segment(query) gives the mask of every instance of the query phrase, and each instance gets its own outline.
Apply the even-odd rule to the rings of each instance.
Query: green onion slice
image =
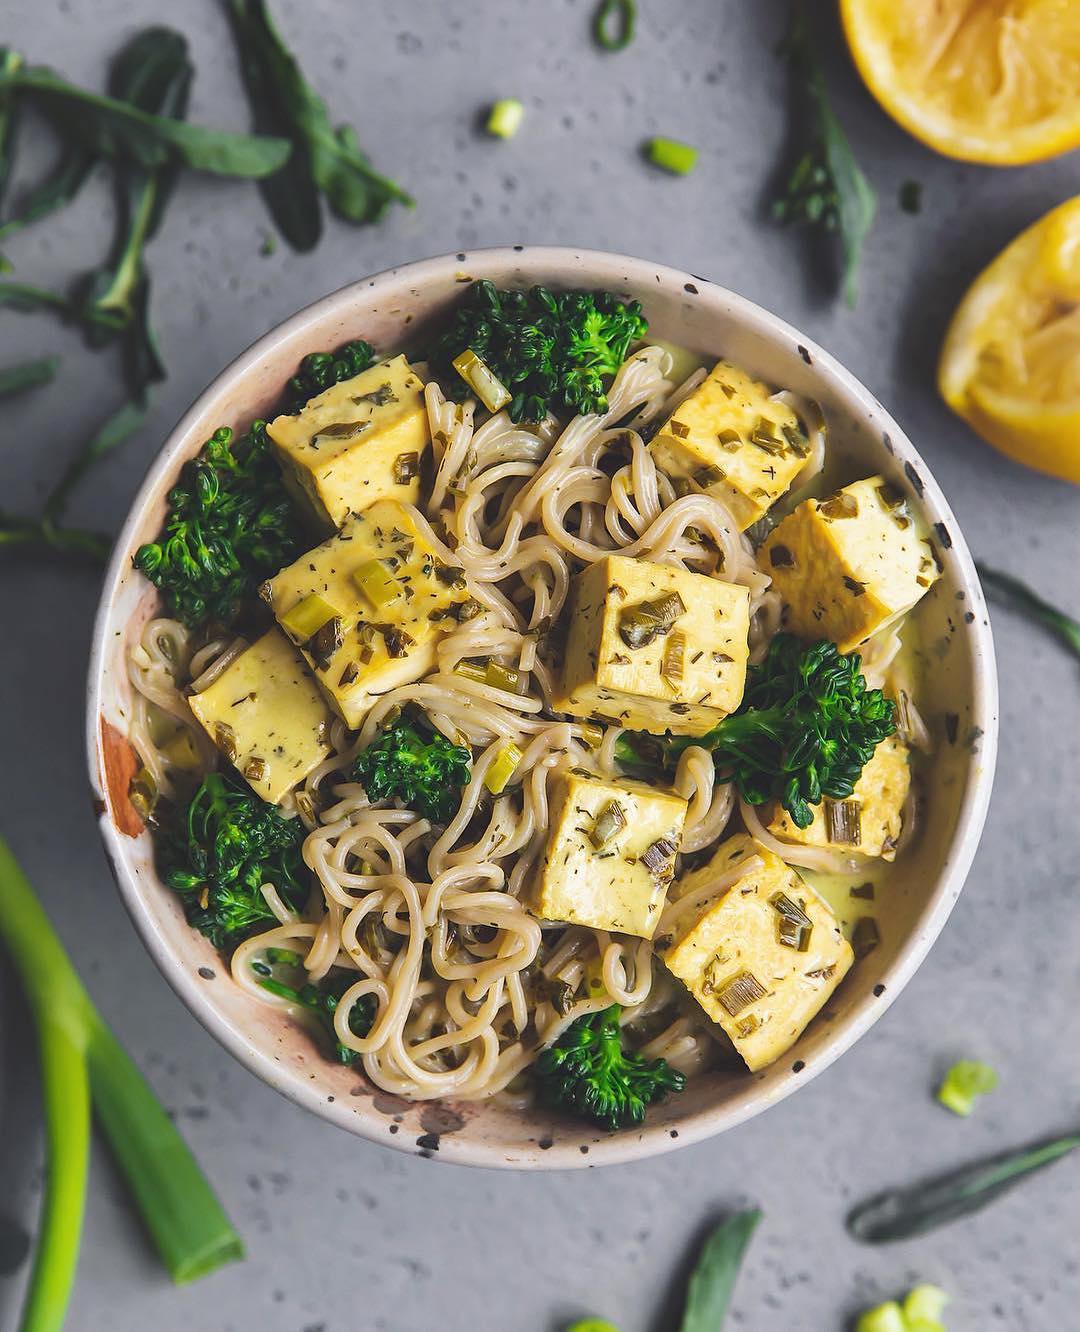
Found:
[[[696,165],[698,157],[698,149],[685,143],[669,138],[658,137],[650,140],[646,147],[646,155],[653,164],[673,174],[682,175],[689,174]]]
[[[495,102],[491,109],[486,125],[487,132],[495,137],[506,139],[514,137],[520,128],[524,117],[524,107],[521,101],[513,98],[507,98]]]
[[[494,414],[510,402],[512,395],[490,368],[472,349],[466,349],[452,359],[452,366],[478,397],[488,411]]]
[[[944,1106],[958,1115],[966,1117],[972,1113],[976,1099],[996,1089],[998,1082],[998,1076],[995,1069],[986,1063],[965,1059],[957,1062],[949,1069],[937,1093],[937,1099]]]

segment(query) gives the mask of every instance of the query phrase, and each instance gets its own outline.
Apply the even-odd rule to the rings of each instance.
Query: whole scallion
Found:
[[[38,1244],[22,1322],[23,1332],[58,1332],[63,1324],[78,1257],[89,1160],[91,1105],[157,1250],[175,1283],[187,1283],[243,1256],[243,1245],[201,1170],[150,1087],[94,1007],[33,890],[4,840],[0,837],[0,935],[22,981],[38,1029],[47,1143],[47,1180]]]

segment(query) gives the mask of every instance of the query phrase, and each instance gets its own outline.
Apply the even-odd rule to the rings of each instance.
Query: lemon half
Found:
[[[1042,160],[1080,146],[1080,0],[841,0],[843,23],[854,60],[870,90],[885,109],[912,134],[942,154],[969,161],[1005,165]]]
[[[939,364],[939,388],[947,403],[989,442],[1016,461],[1080,484],[1080,200],[1079,196],[1052,211],[1012,242],[973,283],[955,314],[947,334]]]

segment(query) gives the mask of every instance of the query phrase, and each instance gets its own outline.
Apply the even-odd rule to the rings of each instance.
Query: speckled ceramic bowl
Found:
[[[131,508],[105,580],[89,666],[88,735],[90,776],[104,844],[122,895],[144,941],[170,984],[207,1029],[259,1077],[310,1111],[356,1134],[408,1151],[474,1165],[531,1168],[583,1166],[645,1157],[708,1137],[746,1120],[806,1084],[868,1030],[913,975],[949,915],[973,858],[988,806],[996,748],[996,679],[990,630],[972,561],[947,503],[912,444],[874,397],[832,358],[776,317],[705,280],[653,263],[601,252],[519,246],[425,260],[350,285],[292,317],[237,358],[197,400],[165,442]],[[790,1055],[757,1076],[729,1069],[694,1080],[685,1093],[653,1109],[643,1128],[611,1136],[542,1112],[521,1113],[477,1103],[409,1103],[373,1090],[358,1074],[326,1060],[301,1027],[242,993],[209,943],[186,924],[177,900],[155,874],[151,840],[126,795],[137,762],[124,737],[130,696],[124,661],[127,644],[156,609],[155,592],[132,568],[131,553],[161,527],[167,493],[181,466],[219,425],[241,427],[269,410],[303,354],[361,336],[390,349],[453,303],[463,281],[477,276],[505,285],[600,286],[643,301],[654,334],[714,358],[724,355],[763,379],[820,400],[851,474],[881,472],[911,497],[936,535],[945,570],[919,615],[928,662],[923,705],[940,746],[928,779],[927,818],[878,907],[882,944],[859,963]]]

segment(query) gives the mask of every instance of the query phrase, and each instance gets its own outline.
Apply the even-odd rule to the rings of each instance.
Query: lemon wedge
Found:
[[[947,403],[987,441],[1020,463],[1080,484],[1080,195],[1049,213],[1013,241],[975,280],[956,311],[946,337],[938,368],[939,388]]]
[[[1074,0],[874,0],[841,0],[842,19],[852,55],[867,85],[884,109],[917,138],[945,155],[969,161],[1001,165],[1029,163],[1057,155],[1080,145],[1080,2]]]

